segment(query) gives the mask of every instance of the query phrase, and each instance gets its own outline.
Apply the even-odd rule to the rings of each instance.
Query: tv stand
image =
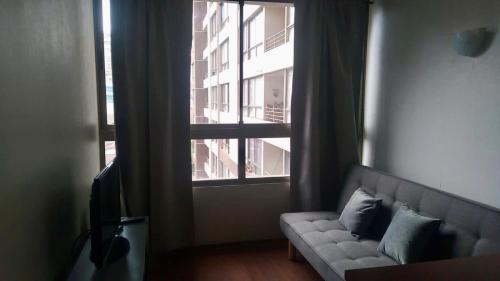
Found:
[[[142,221],[137,221],[134,223],[123,225],[123,229],[118,237],[114,237],[112,247],[107,259],[107,263],[101,268],[97,269],[90,259],[90,239],[87,240],[78,258],[67,281],[98,281],[102,280],[141,281],[145,279],[145,274],[147,258],[148,220],[146,216]]]

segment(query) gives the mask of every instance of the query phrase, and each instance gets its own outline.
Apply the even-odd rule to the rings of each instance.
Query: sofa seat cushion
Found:
[[[345,271],[351,269],[396,265],[397,263],[390,258],[377,251],[378,241],[367,239],[359,239],[355,237],[339,223],[338,219],[339,215],[333,212],[303,212],[299,213],[286,213],[281,215],[280,222],[281,227],[284,233],[310,263],[322,276],[326,280],[343,280]]]

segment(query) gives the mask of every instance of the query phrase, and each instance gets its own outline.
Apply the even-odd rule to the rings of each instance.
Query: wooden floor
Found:
[[[168,281],[172,280],[197,281],[263,281],[321,281],[321,277],[305,262],[295,262],[287,260],[287,241],[274,241],[256,242],[218,246],[209,246],[196,248],[189,251],[183,251],[171,257],[159,258],[153,260],[148,276],[150,281]]]

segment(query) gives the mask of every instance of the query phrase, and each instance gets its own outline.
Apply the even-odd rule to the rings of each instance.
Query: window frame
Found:
[[[248,139],[281,138],[291,138],[291,123],[244,123],[244,86],[250,84],[244,82],[249,79],[243,79],[243,67],[248,53],[259,47],[258,43],[249,50],[245,49],[245,42],[249,43],[249,38],[244,38],[249,35],[245,31],[246,23],[262,13],[262,9],[244,23],[243,19],[243,9],[245,2],[252,2],[243,0],[227,0],[226,3],[239,3],[238,27],[239,31],[238,56],[238,112],[239,122],[231,124],[190,124],[190,140],[205,139],[238,139],[238,171],[237,178],[231,179],[214,179],[192,180],[192,187],[210,187],[266,183],[278,183],[289,182],[290,176],[268,176],[246,177],[246,148]],[[264,4],[273,2],[293,5],[293,0],[283,0],[279,1],[269,0],[259,1]],[[259,77],[253,77],[255,80]],[[259,44],[263,45],[263,41]]]
[[[95,61],[96,74],[97,98],[99,133],[99,149],[100,167],[103,168],[106,166],[105,157],[105,142],[115,142],[115,150],[116,148],[116,133],[114,124],[108,124],[107,115],[106,92],[105,65],[105,54],[103,24],[102,0],[93,0],[94,37]]]

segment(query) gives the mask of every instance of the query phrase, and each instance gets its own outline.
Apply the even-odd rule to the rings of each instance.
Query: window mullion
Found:
[[[243,21],[243,13],[244,1],[240,0],[239,3],[239,57],[238,55],[239,61],[239,124],[243,124],[243,39],[244,35],[243,28],[244,28]]]
[[[242,125],[243,123],[243,40],[244,33],[243,30],[244,29],[243,20],[244,0],[240,0],[239,3],[239,57],[238,55],[239,61],[239,124]],[[238,143],[238,179],[242,180],[245,179],[245,139],[240,136]]]

